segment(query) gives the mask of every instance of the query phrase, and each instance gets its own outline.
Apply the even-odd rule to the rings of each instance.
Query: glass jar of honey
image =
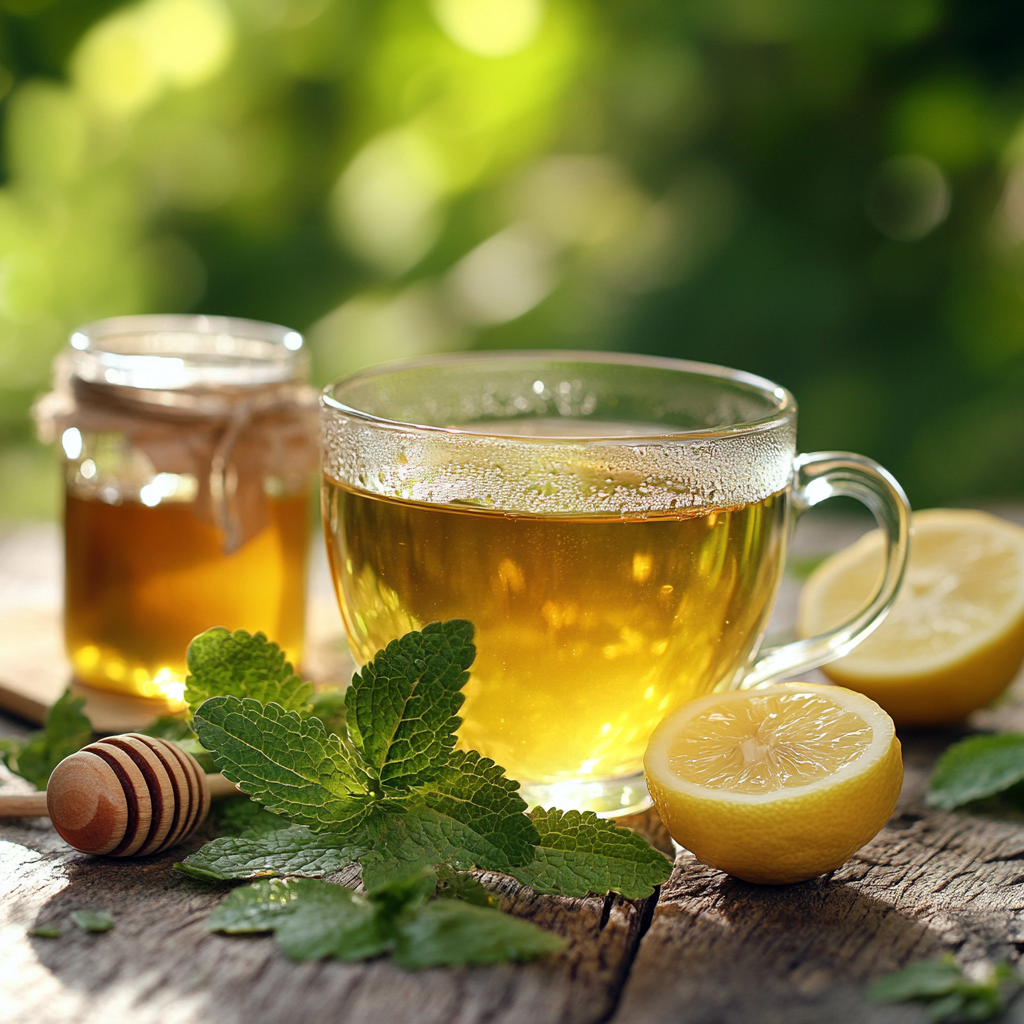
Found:
[[[182,706],[188,642],[212,625],[265,632],[296,664],[302,655],[311,475],[317,464],[316,394],[305,384],[309,360],[300,334],[285,327],[233,318],[159,315],[116,317],[78,328],[56,363],[55,389],[36,405],[41,435],[59,441],[65,467],[65,638],[76,679],[85,685],[163,700],[170,709]]]

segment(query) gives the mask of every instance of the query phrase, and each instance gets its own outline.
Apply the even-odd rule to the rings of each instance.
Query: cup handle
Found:
[[[905,573],[909,551],[910,529],[910,507],[904,492],[893,476],[875,461],[857,454],[842,452],[820,452],[800,455],[794,460],[793,510],[797,516],[830,497],[843,496],[858,499],[871,510],[884,536],[885,563],[882,578],[869,603],[852,618],[829,632],[764,651],[739,681],[739,689],[745,689],[761,685],[779,677],[813,669],[845,655],[879,626],[895,600]]]

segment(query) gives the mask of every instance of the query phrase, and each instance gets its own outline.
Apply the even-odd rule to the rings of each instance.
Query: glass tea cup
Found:
[[[492,758],[520,782],[527,803],[625,815],[648,805],[641,760],[652,729],[673,708],[717,688],[748,687],[821,665],[848,652],[878,625],[897,595],[908,553],[909,506],[896,480],[870,458],[847,453],[796,454],[796,402],[787,390],[747,373],[695,362],[608,353],[521,352],[447,355],[388,365],[338,380],[321,397],[322,503],[331,571],[351,647],[361,664],[392,640],[431,621],[461,618],[474,622],[477,652],[461,713],[460,745]],[[870,508],[887,538],[884,570],[871,601],[849,621],[822,635],[758,653],[782,574],[794,515],[836,494],[857,498]]]

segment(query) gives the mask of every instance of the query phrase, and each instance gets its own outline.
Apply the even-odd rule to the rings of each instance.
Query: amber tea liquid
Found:
[[[65,629],[67,648],[78,679],[101,688],[180,701],[186,671],[185,652],[193,636],[215,625],[263,632],[282,646],[293,664],[301,657],[304,626],[305,559],[308,527],[308,497],[304,494],[267,500],[271,523],[232,554],[224,555],[222,532],[194,517],[188,503],[168,503],[150,507],[131,501],[109,504],[68,494],[66,501],[66,588]]]
[[[364,662],[393,638],[436,619],[468,618],[476,625],[477,654],[462,711],[461,745],[493,758],[518,780],[545,784],[607,779],[638,773],[651,730],[671,709],[729,679],[744,664],[766,625],[785,554],[786,496],[783,491],[756,503],[708,513],[668,512],[621,518],[523,515],[397,500],[356,491],[325,477],[323,499],[328,552],[348,634],[358,658]]]

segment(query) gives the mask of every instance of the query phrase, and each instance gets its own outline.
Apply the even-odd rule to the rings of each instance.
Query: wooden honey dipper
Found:
[[[238,794],[238,789],[221,775],[206,775],[194,757],[173,743],[135,732],[102,739],[61,760],[52,773],[45,793],[0,796],[0,817],[48,815],[62,838],[80,852],[120,857],[143,856],[163,851],[190,836],[206,818],[212,797]]]

